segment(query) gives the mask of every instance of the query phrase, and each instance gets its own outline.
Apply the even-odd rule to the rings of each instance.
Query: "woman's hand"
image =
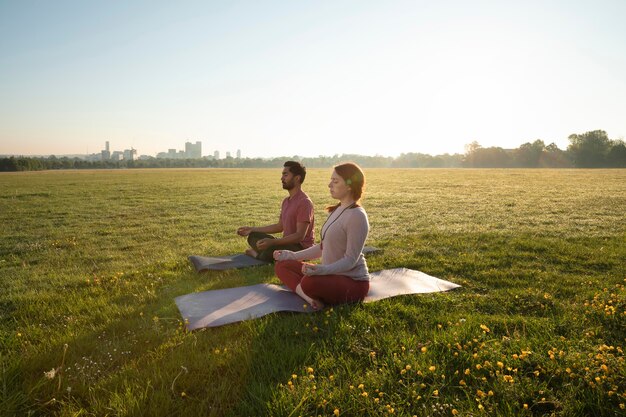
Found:
[[[277,250],[273,251],[273,256],[274,260],[279,261],[283,261],[287,260],[294,259],[294,252],[287,250]]]
[[[302,268],[302,270],[301,270],[304,275],[315,275],[316,269],[317,269],[317,265],[315,264],[307,263],[303,263]]]

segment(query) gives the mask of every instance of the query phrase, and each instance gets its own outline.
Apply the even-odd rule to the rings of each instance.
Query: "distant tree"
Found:
[[[567,168],[572,167],[572,163],[566,151],[560,150],[555,143],[551,143],[545,147],[544,151],[541,156],[540,167],[549,168]]]
[[[616,140],[618,141],[613,141],[612,145],[607,155],[607,163],[609,167],[622,168],[626,168],[626,146],[624,142],[620,140]]]
[[[522,144],[519,148],[515,150],[513,156],[516,166],[523,167],[528,167],[535,168],[541,165],[542,156],[546,149],[545,143],[541,140],[537,140],[531,144],[530,142]]]
[[[602,130],[596,130],[587,132],[583,134],[573,134],[568,137],[570,144],[567,150],[575,166],[583,168],[592,168],[606,166],[606,159],[610,149],[611,143],[606,132]]]
[[[476,165],[474,160],[476,155],[477,151],[483,147],[476,141],[474,141],[469,144],[465,145],[465,152],[463,160],[463,166],[470,167],[475,167]]]
[[[467,167],[482,168],[505,168],[513,166],[513,158],[511,153],[499,147],[482,148],[477,142],[473,142],[466,146],[466,153],[462,164]]]

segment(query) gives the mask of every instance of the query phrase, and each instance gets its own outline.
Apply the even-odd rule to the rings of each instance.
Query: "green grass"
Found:
[[[273,223],[285,192],[280,188],[280,170],[168,170],[54,171],[0,174],[0,415],[107,416],[314,416],[318,415],[373,416],[525,415],[588,416],[626,415],[626,288],[626,170],[366,170],[368,185],[363,203],[372,225],[368,243],[385,251],[368,259],[371,271],[405,266],[463,285],[448,293],[402,296],[365,305],[339,306],[316,314],[278,314],[218,328],[187,332],[173,299],[191,292],[278,281],[271,266],[196,275],[186,257],[191,254],[220,255],[243,251],[246,242],[234,233],[239,225]],[[303,186],[316,204],[318,231],[325,217],[324,206],[331,203],[326,187],[331,170],[311,169]],[[43,373],[58,370],[51,379]]]

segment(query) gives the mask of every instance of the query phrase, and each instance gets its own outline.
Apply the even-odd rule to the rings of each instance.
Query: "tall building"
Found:
[[[105,144],[105,149],[101,151],[101,158],[104,162],[104,160],[109,160],[111,159],[111,155],[109,145],[109,141],[106,141]]]
[[[236,155],[237,155],[237,159],[241,159],[241,151],[242,150],[238,149]]]
[[[185,157],[187,158],[196,159],[200,159],[202,156],[202,149],[201,151],[202,143],[198,140],[194,145],[190,142],[186,142],[185,145]]]
[[[220,155],[219,151],[215,150],[217,151],[214,151],[214,159],[220,159]]]
[[[124,150],[123,155],[123,159],[128,161],[132,160],[133,161],[137,159],[137,150],[136,150],[132,148],[129,150]]]

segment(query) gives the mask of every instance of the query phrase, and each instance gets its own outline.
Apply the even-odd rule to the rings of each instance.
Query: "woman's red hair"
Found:
[[[334,166],[334,171],[342,178],[351,189],[351,193],[355,203],[355,207],[359,207],[359,200],[361,199],[365,185],[365,176],[361,168],[355,163],[348,162]],[[328,212],[332,212],[340,206],[340,202],[339,204],[333,205],[326,208]]]

